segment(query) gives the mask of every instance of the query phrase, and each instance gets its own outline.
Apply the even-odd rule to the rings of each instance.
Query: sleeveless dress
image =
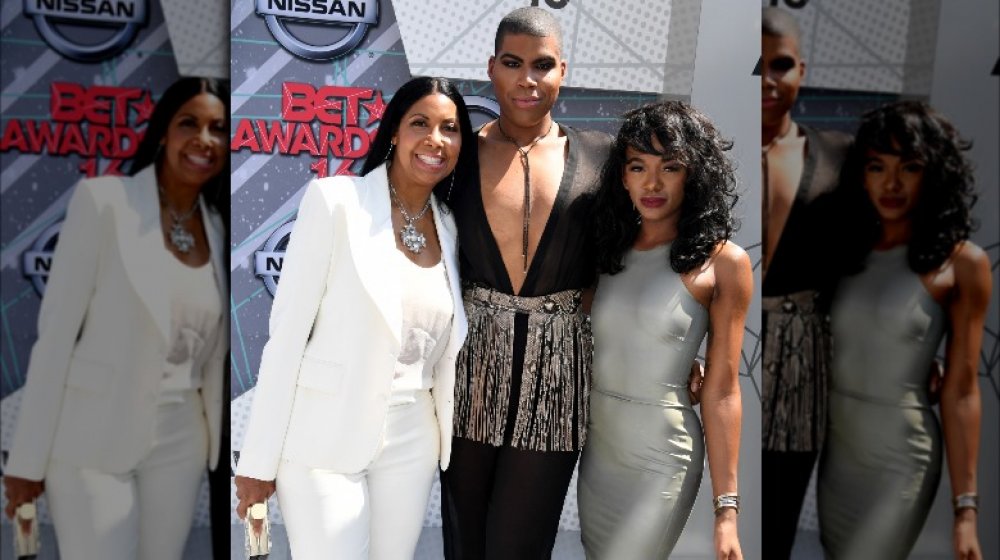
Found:
[[[592,309],[595,344],[594,379],[590,402],[589,438],[582,454],[578,487],[578,499],[582,538],[588,559],[667,559],[691,512],[701,480],[705,453],[701,422],[692,407],[687,391],[689,372],[708,327],[708,311],[689,293],[680,276],[668,267],[669,244],[646,251],[630,251],[625,258],[625,270],[614,276],[602,275]]]
[[[906,558],[919,535],[931,507],[941,475],[942,441],[940,426],[928,399],[930,366],[946,329],[946,312],[928,293],[917,274],[908,268],[905,245],[885,251],[872,251],[863,272],[843,279],[834,300],[831,313],[834,347],[827,434],[819,470],[818,499],[821,538],[828,558],[857,560]]]

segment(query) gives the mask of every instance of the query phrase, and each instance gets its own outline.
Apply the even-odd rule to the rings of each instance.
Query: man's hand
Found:
[[[702,387],[704,379],[704,370],[702,364],[696,359],[693,363],[689,377],[689,384],[688,391],[692,406],[700,404],[700,391]]]
[[[940,400],[942,387],[943,387],[944,369],[942,364],[938,359],[934,359],[930,367],[930,380],[928,389],[929,393],[929,401],[932,406],[938,404]]]

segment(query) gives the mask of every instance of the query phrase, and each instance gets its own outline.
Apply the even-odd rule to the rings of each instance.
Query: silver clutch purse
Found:
[[[269,523],[266,503],[255,503],[248,510],[245,522],[245,548],[248,560],[262,560],[268,558],[271,547],[271,543]],[[259,532],[254,529],[253,521],[262,521],[262,525]]]
[[[34,501],[20,505],[15,511],[15,516],[13,525],[15,554],[15,558],[22,559],[36,558],[39,550],[39,536],[37,518],[37,509]]]

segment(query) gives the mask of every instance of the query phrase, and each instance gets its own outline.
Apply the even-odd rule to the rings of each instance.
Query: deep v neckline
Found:
[[[797,125],[804,134],[805,140],[805,157],[801,176],[784,224],[778,238],[774,251],[768,264],[768,269],[773,269],[775,261],[779,261],[778,256],[783,253],[781,250],[783,245],[787,245],[787,242],[783,243],[788,237],[789,225],[793,226],[792,231],[797,226],[802,214],[802,207],[805,202],[817,165],[818,154],[812,153],[810,148],[815,149],[816,140],[811,130]]]
[[[576,165],[576,155],[573,146],[573,140],[570,129],[555,123],[565,135],[567,144],[564,150],[566,154],[564,167],[555,198],[544,225],[538,244],[532,257],[529,262],[527,272],[519,290],[515,294],[510,274],[504,262],[491,224],[485,209],[485,204],[483,196],[483,183],[481,173],[478,177],[477,200],[476,205],[480,220],[488,232],[488,237],[487,249],[494,264],[502,274],[497,274],[503,281],[502,291],[516,296],[520,296],[527,291],[526,288],[533,288],[538,275],[535,264],[539,260],[539,256],[545,254],[551,238],[555,222],[563,208],[567,194],[574,177]]]

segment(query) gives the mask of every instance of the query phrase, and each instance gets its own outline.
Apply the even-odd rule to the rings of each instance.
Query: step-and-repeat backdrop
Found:
[[[497,24],[506,13],[521,6],[538,5],[558,17],[564,32],[564,55],[569,65],[566,84],[553,111],[557,122],[616,133],[623,112],[662,97],[688,100],[706,112],[736,144],[733,154],[738,161],[742,194],[743,227],[737,240],[759,261],[759,198],[758,191],[759,85],[752,71],[759,55],[759,9],[753,5],[736,6],[721,0],[674,0],[667,2],[571,0],[508,0],[456,3],[445,0],[364,0],[322,3],[323,10],[288,0],[234,1],[231,14],[232,98],[232,432],[233,466],[238,460],[275,289],[280,285],[281,260],[304,188],[315,177],[358,172],[383,111],[396,89],[413,75],[438,75],[456,79],[477,125],[496,117],[497,106],[485,71]],[[741,521],[745,551],[759,550],[759,380],[759,306],[755,302],[747,332],[743,363],[744,437],[740,479],[746,512]],[[678,552],[704,554],[712,549],[711,491],[707,479]],[[574,481],[565,505],[561,528],[578,530]],[[437,485],[424,522],[431,527],[441,525]],[[274,522],[280,522],[280,511],[272,506]]]

